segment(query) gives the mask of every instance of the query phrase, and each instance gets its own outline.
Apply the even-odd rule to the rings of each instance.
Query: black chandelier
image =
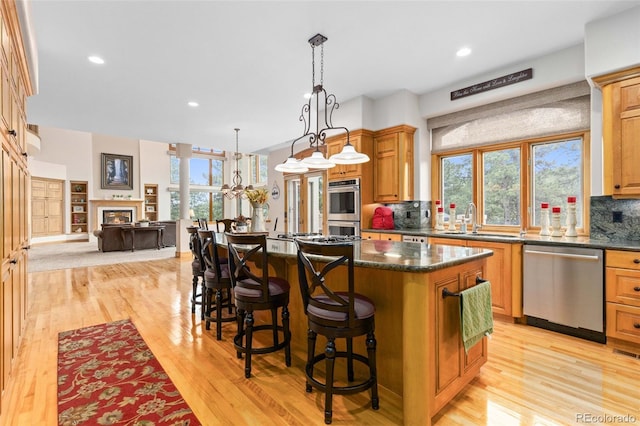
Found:
[[[354,147],[350,144],[349,131],[346,127],[334,127],[332,123],[332,115],[334,110],[339,108],[335,95],[327,93],[323,86],[324,56],[324,43],[328,38],[320,34],[317,34],[308,40],[312,49],[312,93],[307,103],[303,105],[299,121],[303,121],[305,126],[303,135],[292,141],[291,148],[291,154],[284,163],[279,164],[275,167],[275,171],[294,173],[306,173],[310,168],[317,169],[326,169],[334,167],[338,164],[357,164],[367,162],[371,159],[365,154],[357,152]],[[346,132],[347,140],[341,152],[326,159],[319,146],[324,145],[328,133],[336,130],[342,130]],[[315,149],[311,156],[298,161],[294,156],[294,146],[299,140],[307,139],[310,147]],[[321,49],[320,84],[316,85],[315,78],[315,49],[318,45]],[[312,108],[315,97],[315,121],[316,129],[312,132]],[[324,126],[321,130],[320,95],[324,97],[322,124]]]

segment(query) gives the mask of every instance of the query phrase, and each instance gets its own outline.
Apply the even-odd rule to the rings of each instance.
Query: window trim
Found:
[[[520,147],[521,159],[520,171],[521,201],[521,226],[499,225],[488,225],[482,224],[482,230],[490,232],[519,232],[524,229],[532,233],[537,233],[541,230],[539,226],[533,226],[533,212],[531,186],[533,179],[533,169],[531,165],[531,153],[533,145],[547,142],[560,141],[569,139],[582,138],[582,180],[583,194],[578,194],[582,199],[582,227],[576,229],[580,236],[589,235],[589,226],[591,186],[591,177],[590,132],[586,130],[498,144],[471,147],[439,152],[431,156],[431,189],[432,199],[442,199],[441,189],[442,185],[441,158],[463,154],[472,154],[472,200],[476,206],[478,216],[482,218],[484,201],[483,197],[482,186],[484,171],[482,167],[482,153]]]

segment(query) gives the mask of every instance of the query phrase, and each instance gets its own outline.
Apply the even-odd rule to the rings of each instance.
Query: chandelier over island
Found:
[[[236,169],[233,176],[232,180],[233,186],[226,184],[222,185],[221,191],[226,198],[231,199],[239,197],[246,198],[246,191],[253,190],[253,186],[249,184],[246,188],[242,184],[241,171],[240,173],[239,161],[242,157],[242,155],[238,149],[238,136],[239,128],[235,128],[236,136],[236,149],[234,155],[236,163]]]
[[[304,122],[305,127],[303,135],[293,140],[291,147],[291,153],[285,162],[276,166],[275,170],[280,172],[295,173],[304,173],[311,169],[326,169],[334,167],[338,164],[356,164],[368,162],[369,158],[366,154],[357,152],[350,142],[349,131],[346,127],[334,127],[332,123],[332,115],[334,110],[339,108],[335,95],[327,93],[323,86],[324,50],[323,45],[327,38],[319,33],[308,40],[312,49],[312,94],[307,103],[303,105],[299,120]],[[347,141],[341,152],[333,155],[328,160],[320,149],[320,145],[324,145],[327,133],[336,130],[343,130],[347,136]],[[315,149],[311,156],[298,161],[294,156],[294,146],[299,140],[307,139],[310,147]],[[316,86],[315,75],[315,49],[319,45],[321,50],[320,82]],[[312,130],[312,107],[315,99],[315,131]],[[320,101],[321,94],[324,98],[321,118]]]

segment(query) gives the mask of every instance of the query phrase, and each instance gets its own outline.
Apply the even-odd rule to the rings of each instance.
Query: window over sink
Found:
[[[588,225],[589,177],[587,162],[589,155],[589,132],[577,132],[569,134],[471,148],[435,154],[433,163],[437,170],[437,178],[434,182],[433,199],[441,199],[446,213],[450,203],[455,203],[457,216],[465,213],[470,202],[474,202],[477,209],[477,219],[485,230],[516,231],[523,229],[536,230],[540,225],[540,206],[542,202],[561,207],[563,227],[566,219],[567,196],[576,196],[578,222],[577,227],[580,232]]]

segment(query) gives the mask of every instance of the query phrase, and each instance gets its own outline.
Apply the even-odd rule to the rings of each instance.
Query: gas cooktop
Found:
[[[279,239],[291,241],[295,239],[299,239],[307,241],[318,242],[341,242],[356,241],[361,239],[361,236],[347,235],[324,235],[317,233],[288,233],[284,234],[278,234],[277,237]]]

